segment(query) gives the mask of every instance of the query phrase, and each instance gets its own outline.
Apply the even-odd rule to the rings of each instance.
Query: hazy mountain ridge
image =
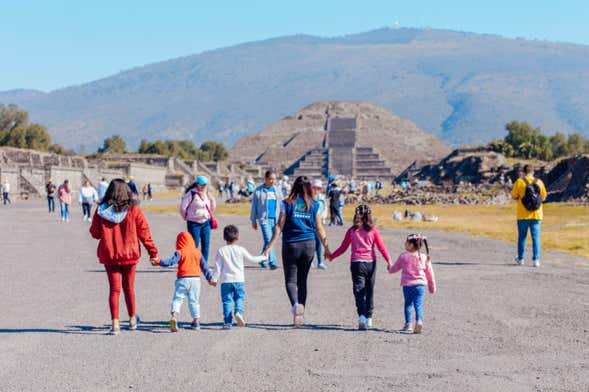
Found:
[[[379,104],[401,117],[411,119],[421,128],[432,133],[451,145],[480,143],[503,136],[503,125],[510,120],[527,120],[549,132],[580,132],[589,137],[589,46],[505,38],[499,36],[426,29],[380,29],[371,32],[332,38],[297,35],[247,43],[139,67],[99,80],[46,93],[21,90],[0,93],[0,103],[14,102],[30,112],[32,120],[47,124],[56,140],[69,147],[94,147],[110,134],[121,133],[132,146],[144,138],[192,138],[197,141],[213,139],[232,144],[242,136],[257,133],[267,125],[317,100],[361,100]]]

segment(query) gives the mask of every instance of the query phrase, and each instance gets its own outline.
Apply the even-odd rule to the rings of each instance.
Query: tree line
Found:
[[[72,155],[76,153],[71,150],[67,150],[59,144],[52,144],[50,135],[45,126],[35,123],[30,123],[28,112],[20,109],[15,105],[6,106],[0,103],[0,146],[5,146],[46,151],[62,155]],[[207,141],[198,146],[189,140],[169,140],[150,142],[142,140],[137,153],[144,154],[156,154],[184,159],[191,159],[205,161],[221,161],[226,159],[228,155],[227,149],[222,143]],[[102,146],[98,149],[96,155],[105,154],[124,154],[128,152],[124,139],[119,135],[114,135],[105,139]]]
[[[573,155],[589,153],[589,140],[584,138],[580,133],[574,133],[567,136],[560,132],[558,132],[551,136],[544,135],[539,127],[533,128],[529,123],[525,122],[512,121],[504,126],[507,133],[504,139],[491,142],[488,146],[491,150],[501,153],[507,157],[511,157],[529,159],[536,159],[547,161]]]

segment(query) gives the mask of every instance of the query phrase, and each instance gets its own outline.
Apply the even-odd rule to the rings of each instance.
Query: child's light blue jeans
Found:
[[[244,309],[245,291],[243,282],[236,282],[232,283],[221,283],[221,297],[223,309],[224,323],[227,324],[232,324],[232,317],[233,305],[235,313],[239,313],[243,315]]]
[[[175,282],[175,290],[171,306],[171,312],[180,313],[180,310],[185,298],[188,297],[188,305],[192,318],[200,318],[200,306],[199,302],[201,282],[199,277],[187,277],[185,278],[178,278]]]
[[[424,285],[420,285],[416,286],[403,286],[405,320],[406,324],[412,323],[412,311],[415,307],[415,318],[417,322],[422,321],[422,309],[424,294]]]

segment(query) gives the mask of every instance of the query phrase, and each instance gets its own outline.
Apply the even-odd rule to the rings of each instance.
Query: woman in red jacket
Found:
[[[108,277],[110,289],[109,300],[112,323],[110,333],[115,335],[120,332],[119,315],[119,300],[121,289],[121,280],[129,318],[129,330],[137,330],[138,320],[135,311],[135,296],[134,287],[135,271],[141,255],[139,242],[141,242],[147,250],[151,259],[156,261],[158,251],[152,239],[149,226],[141,210],[135,203],[132,192],[123,179],[114,179],[110,184],[101,203],[94,216],[90,230],[92,237],[99,240],[97,252],[100,263],[104,264]]]

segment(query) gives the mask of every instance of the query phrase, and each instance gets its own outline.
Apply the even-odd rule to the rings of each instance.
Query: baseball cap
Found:
[[[315,179],[316,180],[312,180],[311,185],[315,188],[322,188],[323,186],[323,184],[321,180]]]
[[[197,177],[195,182],[199,185],[203,186],[208,184],[208,178],[205,176],[201,175],[197,176]]]

